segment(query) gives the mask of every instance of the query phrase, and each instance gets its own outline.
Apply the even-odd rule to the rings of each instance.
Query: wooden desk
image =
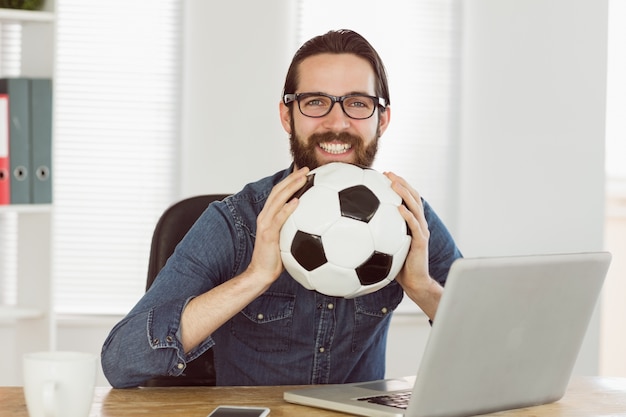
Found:
[[[282,398],[283,391],[289,387],[238,387],[146,388],[123,390],[99,387],[96,391],[90,417],[137,417],[141,416],[178,417],[205,417],[216,406],[220,404],[251,405],[262,405],[270,407],[271,411],[270,417],[303,417],[310,416],[331,417],[344,416],[348,414],[339,413],[286,403]],[[626,416],[626,378],[578,377],[573,380],[565,396],[558,402],[541,406],[489,414],[489,416],[505,416],[544,417],[561,416],[565,417]],[[28,417],[22,387],[0,387],[0,417]]]

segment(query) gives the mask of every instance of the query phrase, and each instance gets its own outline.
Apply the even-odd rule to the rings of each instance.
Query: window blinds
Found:
[[[626,18],[626,1],[612,0],[609,4],[609,15],[608,70],[606,144],[606,169],[608,184],[607,190],[611,196],[620,197],[626,196],[626,165],[623,160],[626,153],[626,122],[623,116],[626,111],[626,61],[626,28],[623,23]]]
[[[54,220],[53,268],[55,310],[59,313],[88,313],[122,314],[128,311],[144,291],[151,235],[160,214],[171,202],[175,187],[176,140],[178,136],[178,115],[180,19],[180,2],[173,0],[140,0],[131,2],[116,0],[95,3],[78,0],[57,0],[57,62],[55,80],[56,102]]]

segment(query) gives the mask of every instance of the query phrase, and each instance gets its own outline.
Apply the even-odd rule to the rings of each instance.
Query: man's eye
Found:
[[[313,98],[308,100],[307,100],[305,104],[306,106],[311,107],[325,106],[326,104],[324,100],[317,98]]]
[[[371,108],[373,104],[370,100],[362,98],[354,98],[345,103],[349,106],[347,107],[358,108],[362,108],[366,109]]]

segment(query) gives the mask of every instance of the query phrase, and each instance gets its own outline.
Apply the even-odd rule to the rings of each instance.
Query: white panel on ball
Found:
[[[333,264],[342,267],[354,269],[363,263],[372,254],[375,249],[374,237],[371,232],[368,224],[350,218],[340,217],[327,232],[322,235],[322,240],[328,261]]]
[[[309,281],[314,289],[324,289],[323,294],[331,296],[343,297],[355,293],[362,288],[353,268],[344,268],[327,262],[326,264],[309,273],[310,274]]]
[[[303,195],[301,196],[298,209],[292,215],[294,222],[298,225],[298,229],[313,234],[320,235],[326,231],[337,219],[337,214],[340,210],[339,206],[339,202],[336,191],[325,186],[318,186],[310,189]]]

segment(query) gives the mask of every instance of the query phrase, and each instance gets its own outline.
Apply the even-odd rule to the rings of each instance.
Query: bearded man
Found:
[[[276,385],[346,383],[384,378],[386,339],[392,313],[406,294],[433,321],[450,266],[461,254],[448,231],[432,209],[403,178],[391,172],[384,173],[405,203],[398,208],[412,231],[411,247],[402,270],[393,282],[374,293],[351,299],[332,297],[305,289],[285,271],[280,257],[279,236],[282,225],[297,206],[298,198],[291,198],[305,183],[307,173],[318,166],[336,161],[369,166],[373,163],[380,139],[389,125],[391,112],[386,72],[378,54],[365,38],[351,30],[337,30],[311,39],[297,51],[288,70],[279,109],[280,120],[289,138],[293,164],[286,169],[244,187],[240,192],[209,206],[182,241],[151,287],[124,319],[113,328],[102,348],[102,368],[111,385],[118,388],[138,386],[157,376],[183,376],[189,364],[209,350],[213,352],[217,385]]]

